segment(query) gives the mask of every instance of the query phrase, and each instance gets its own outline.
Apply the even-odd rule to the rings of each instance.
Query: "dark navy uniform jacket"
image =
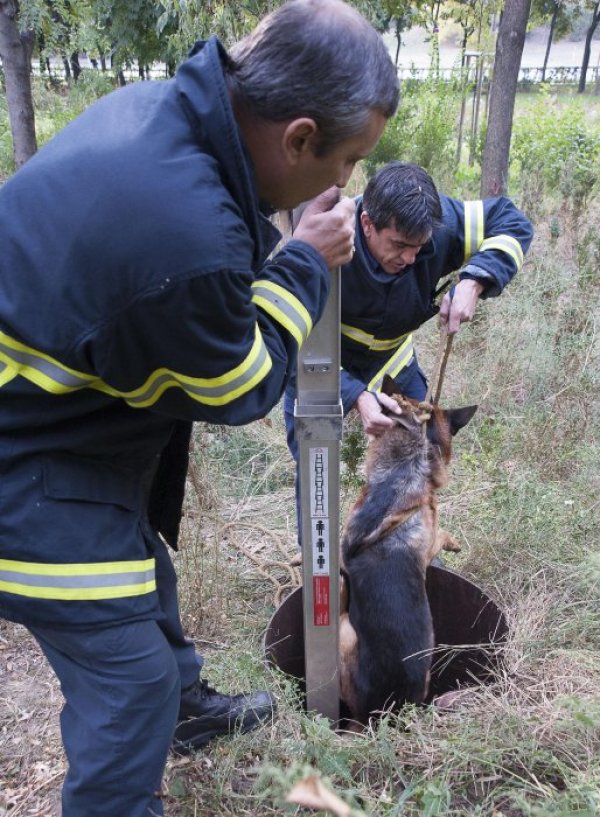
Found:
[[[266,414],[279,400],[298,349],[323,310],[329,279],[323,258],[309,245],[292,239],[271,261],[265,261],[280,238],[258,203],[253,170],[231,110],[223,68],[228,57],[216,39],[211,39],[183,64],[173,81],[137,83],[101,99],[32,158],[0,191],[0,615],[25,623],[72,626],[158,616],[151,531],[146,512],[149,486],[161,453],[175,430],[188,429],[192,420],[234,424],[246,423]]]
[[[358,199],[356,222],[356,251],[351,262],[341,269],[341,349],[342,373],[341,390],[345,413],[351,409],[362,391],[379,389],[385,372],[394,378],[415,359],[412,332],[440,311],[436,302],[436,291],[447,276],[460,269],[459,278],[477,278],[486,286],[483,297],[497,296],[521,267],[532,238],[532,228],[529,221],[507,197],[500,197],[481,201],[461,202],[442,195],[443,224],[434,230],[431,240],[422,248],[414,263],[397,276],[385,273],[368,251],[360,222],[362,200]]]

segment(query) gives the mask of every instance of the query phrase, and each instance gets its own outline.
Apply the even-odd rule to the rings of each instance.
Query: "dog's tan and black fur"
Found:
[[[427,695],[434,635],[425,584],[426,568],[441,549],[459,550],[451,536],[439,528],[436,491],[447,483],[447,466],[450,460],[452,436],[470,420],[476,410],[476,406],[444,411],[437,407],[394,396],[402,410],[401,416],[392,415],[396,424],[369,444],[366,460],[366,485],[350,512],[342,541],[343,580],[340,635],[341,663],[341,696],[351,712],[352,720],[365,724],[373,713],[396,708],[407,702],[422,703]],[[388,378],[383,389],[391,393],[396,385]]]

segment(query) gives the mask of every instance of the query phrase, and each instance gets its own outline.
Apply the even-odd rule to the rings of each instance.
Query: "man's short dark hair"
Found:
[[[376,230],[392,227],[412,239],[419,239],[429,234],[441,223],[442,213],[440,198],[433,180],[423,168],[414,164],[394,161],[381,168],[369,182],[363,194],[363,208],[367,213]]]
[[[361,133],[367,125],[372,111],[380,111],[387,119],[394,114],[399,100],[399,84],[396,70],[381,36],[356,10],[340,0],[290,0],[262,20],[252,33],[231,49],[232,64],[229,69],[231,86],[236,102],[243,105],[252,114],[267,121],[281,121],[302,117],[312,118],[320,128],[317,155],[324,156],[342,141]]]

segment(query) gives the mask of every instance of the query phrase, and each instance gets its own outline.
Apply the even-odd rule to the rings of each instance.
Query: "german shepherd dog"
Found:
[[[382,390],[394,397],[403,412],[399,415],[389,414],[396,424],[369,443],[366,459],[366,485],[350,511],[342,540],[342,584],[340,636],[341,698],[350,710],[352,721],[365,725],[373,713],[397,709],[406,702],[421,703],[427,698],[434,636],[425,583],[426,569],[441,549],[461,550],[455,540],[438,526],[437,491],[447,483],[452,436],[469,422],[478,406],[444,411],[429,403],[419,403],[397,395],[394,381],[387,377]]]

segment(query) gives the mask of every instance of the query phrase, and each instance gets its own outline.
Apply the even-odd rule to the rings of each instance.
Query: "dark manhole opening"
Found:
[[[508,627],[504,614],[495,602],[478,587],[458,574],[445,568],[430,566],[427,571],[426,586],[434,625],[435,643],[429,700],[445,693],[493,680],[502,664],[502,652],[499,648],[507,637]],[[304,693],[305,667],[303,621],[303,596],[301,586],[290,594],[272,616],[264,637],[264,652],[267,662],[299,681]]]

